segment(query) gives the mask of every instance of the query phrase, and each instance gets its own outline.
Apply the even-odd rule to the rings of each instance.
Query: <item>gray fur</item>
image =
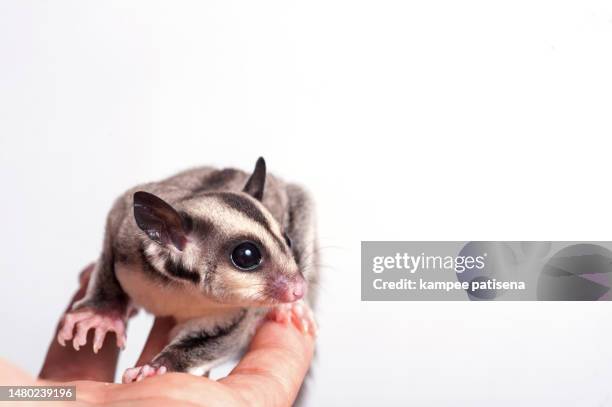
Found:
[[[73,306],[75,310],[87,307],[95,309],[119,311],[126,318],[134,302],[117,277],[117,267],[128,269],[130,274],[157,287],[173,287],[179,290],[196,290],[213,302],[222,304],[228,312],[220,316],[197,316],[179,321],[168,346],[153,359],[153,364],[164,364],[169,370],[184,371],[203,366],[208,369],[221,361],[238,353],[248,342],[261,319],[273,303],[245,303],[237,301],[231,289],[231,283],[223,273],[226,259],[219,256],[237,237],[232,235],[230,224],[245,224],[236,217],[251,214],[247,223],[253,228],[262,227],[263,232],[249,238],[266,240],[260,244],[276,256],[261,272],[263,277],[279,273],[291,278],[297,273],[301,273],[309,285],[307,302],[314,306],[318,276],[318,253],[313,202],[307,192],[299,186],[286,183],[270,174],[265,175],[265,164],[261,158],[256,167],[256,174],[251,177],[241,170],[204,167],[185,171],[161,181],[140,185],[125,192],[114,204],[108,216],[103,248],[93,274],[85,298]],[[133,211],[133,196],[136,191],[145,191],[160,197],[185,217],[190,233],[202,241],[202,245],[189,261],[148,238],[135,222]],[[201,208],[206,201],[223,208],[221,218],[202,218]],[[259,199],[265,209],[255,217],[256,205],[261,205],[246,194]],[[286,233],[293,243],[290,249],[284,238]],[[232,203],[221,194],[232,194]],[[262,291],[256,298],[264,298],[266,293]]]

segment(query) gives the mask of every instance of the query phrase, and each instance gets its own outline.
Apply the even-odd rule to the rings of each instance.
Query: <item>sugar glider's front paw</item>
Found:
[[[66,341],[72,340],[74,349],[78,351],[80,347],[87,343],[87,334],[90,329],[95,329],[93,344],[93,350],[95,354],[102,346],[107,333],[114,332],[116,336],[116,343],[119,348],[124,349],[126,340],[126,323],[121,313],[114,311],[108,311],[95,309],[87,307],[65,313],[62,324],[58,332],[57,339],[61,346],[65,346]]]
[[[309,333],[316,335],[318,331],[318,327],[315,320],[313,312],[310,308],[304,301],[301,300],[296,302],[277,305],[268,313],[268,318],[280,323],[286,323],[291,322],[300,330],[305,333]]]
[[[161,375],[167,372],[166,366],[153,363],[126,369],[123,375],[122,380],[124,384],[140,381],[148,377],[152,377],[157,375]]]

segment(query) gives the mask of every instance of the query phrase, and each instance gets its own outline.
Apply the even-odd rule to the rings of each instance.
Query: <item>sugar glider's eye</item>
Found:
[[[230,256],[233,264],[239,269],[243,271],[251,271],[257,268],[261,264],[262,258],[261,254],[257,246],[251,242],[247,241],[239,244],[235,247]]]

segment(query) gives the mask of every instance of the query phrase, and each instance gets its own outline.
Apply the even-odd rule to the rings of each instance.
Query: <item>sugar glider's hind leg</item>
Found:
[[[205,375],[215,366],[225,361],[248,343],[258,323],[264,316],[265,310],[243,309],[227,322],[217,325],[205,319],[199,320],[193,320],[175,328],[178,332],[169,344],[147,364],[127,369],[122,378],[123,384],[142,380],[146,378],[170,372],[185,372],[200,376]]]
[[[67,340],[72,340],[73,347],[77,350],[86,344],[89,330],[94,329],[93,349],[95,353],[101,348],[107,333],[115,332],[117,346],[121,348],[125,347],[129,299],[121,287],[115,275],[114,268],[115,255],[113,246],[112,237],[116,235],[117,229],[122,218],[121,204],[119,200],[109,215],[105,235],[103,250],[91,276],[85,297],[74,304],[73,308],[64,315],[57,337],[59,343],[64,347]]]

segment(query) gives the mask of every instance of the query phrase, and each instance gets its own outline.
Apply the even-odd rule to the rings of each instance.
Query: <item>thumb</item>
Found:
[[[251,406],[284,406],[292,404],[301,386],[312,360],[315,342],[314,335],[305,333],[291,323],[282,323],[266,320],[256,333],[247,352],[240,362],[230,374],[219,382],[230,387],[236,392]]]

